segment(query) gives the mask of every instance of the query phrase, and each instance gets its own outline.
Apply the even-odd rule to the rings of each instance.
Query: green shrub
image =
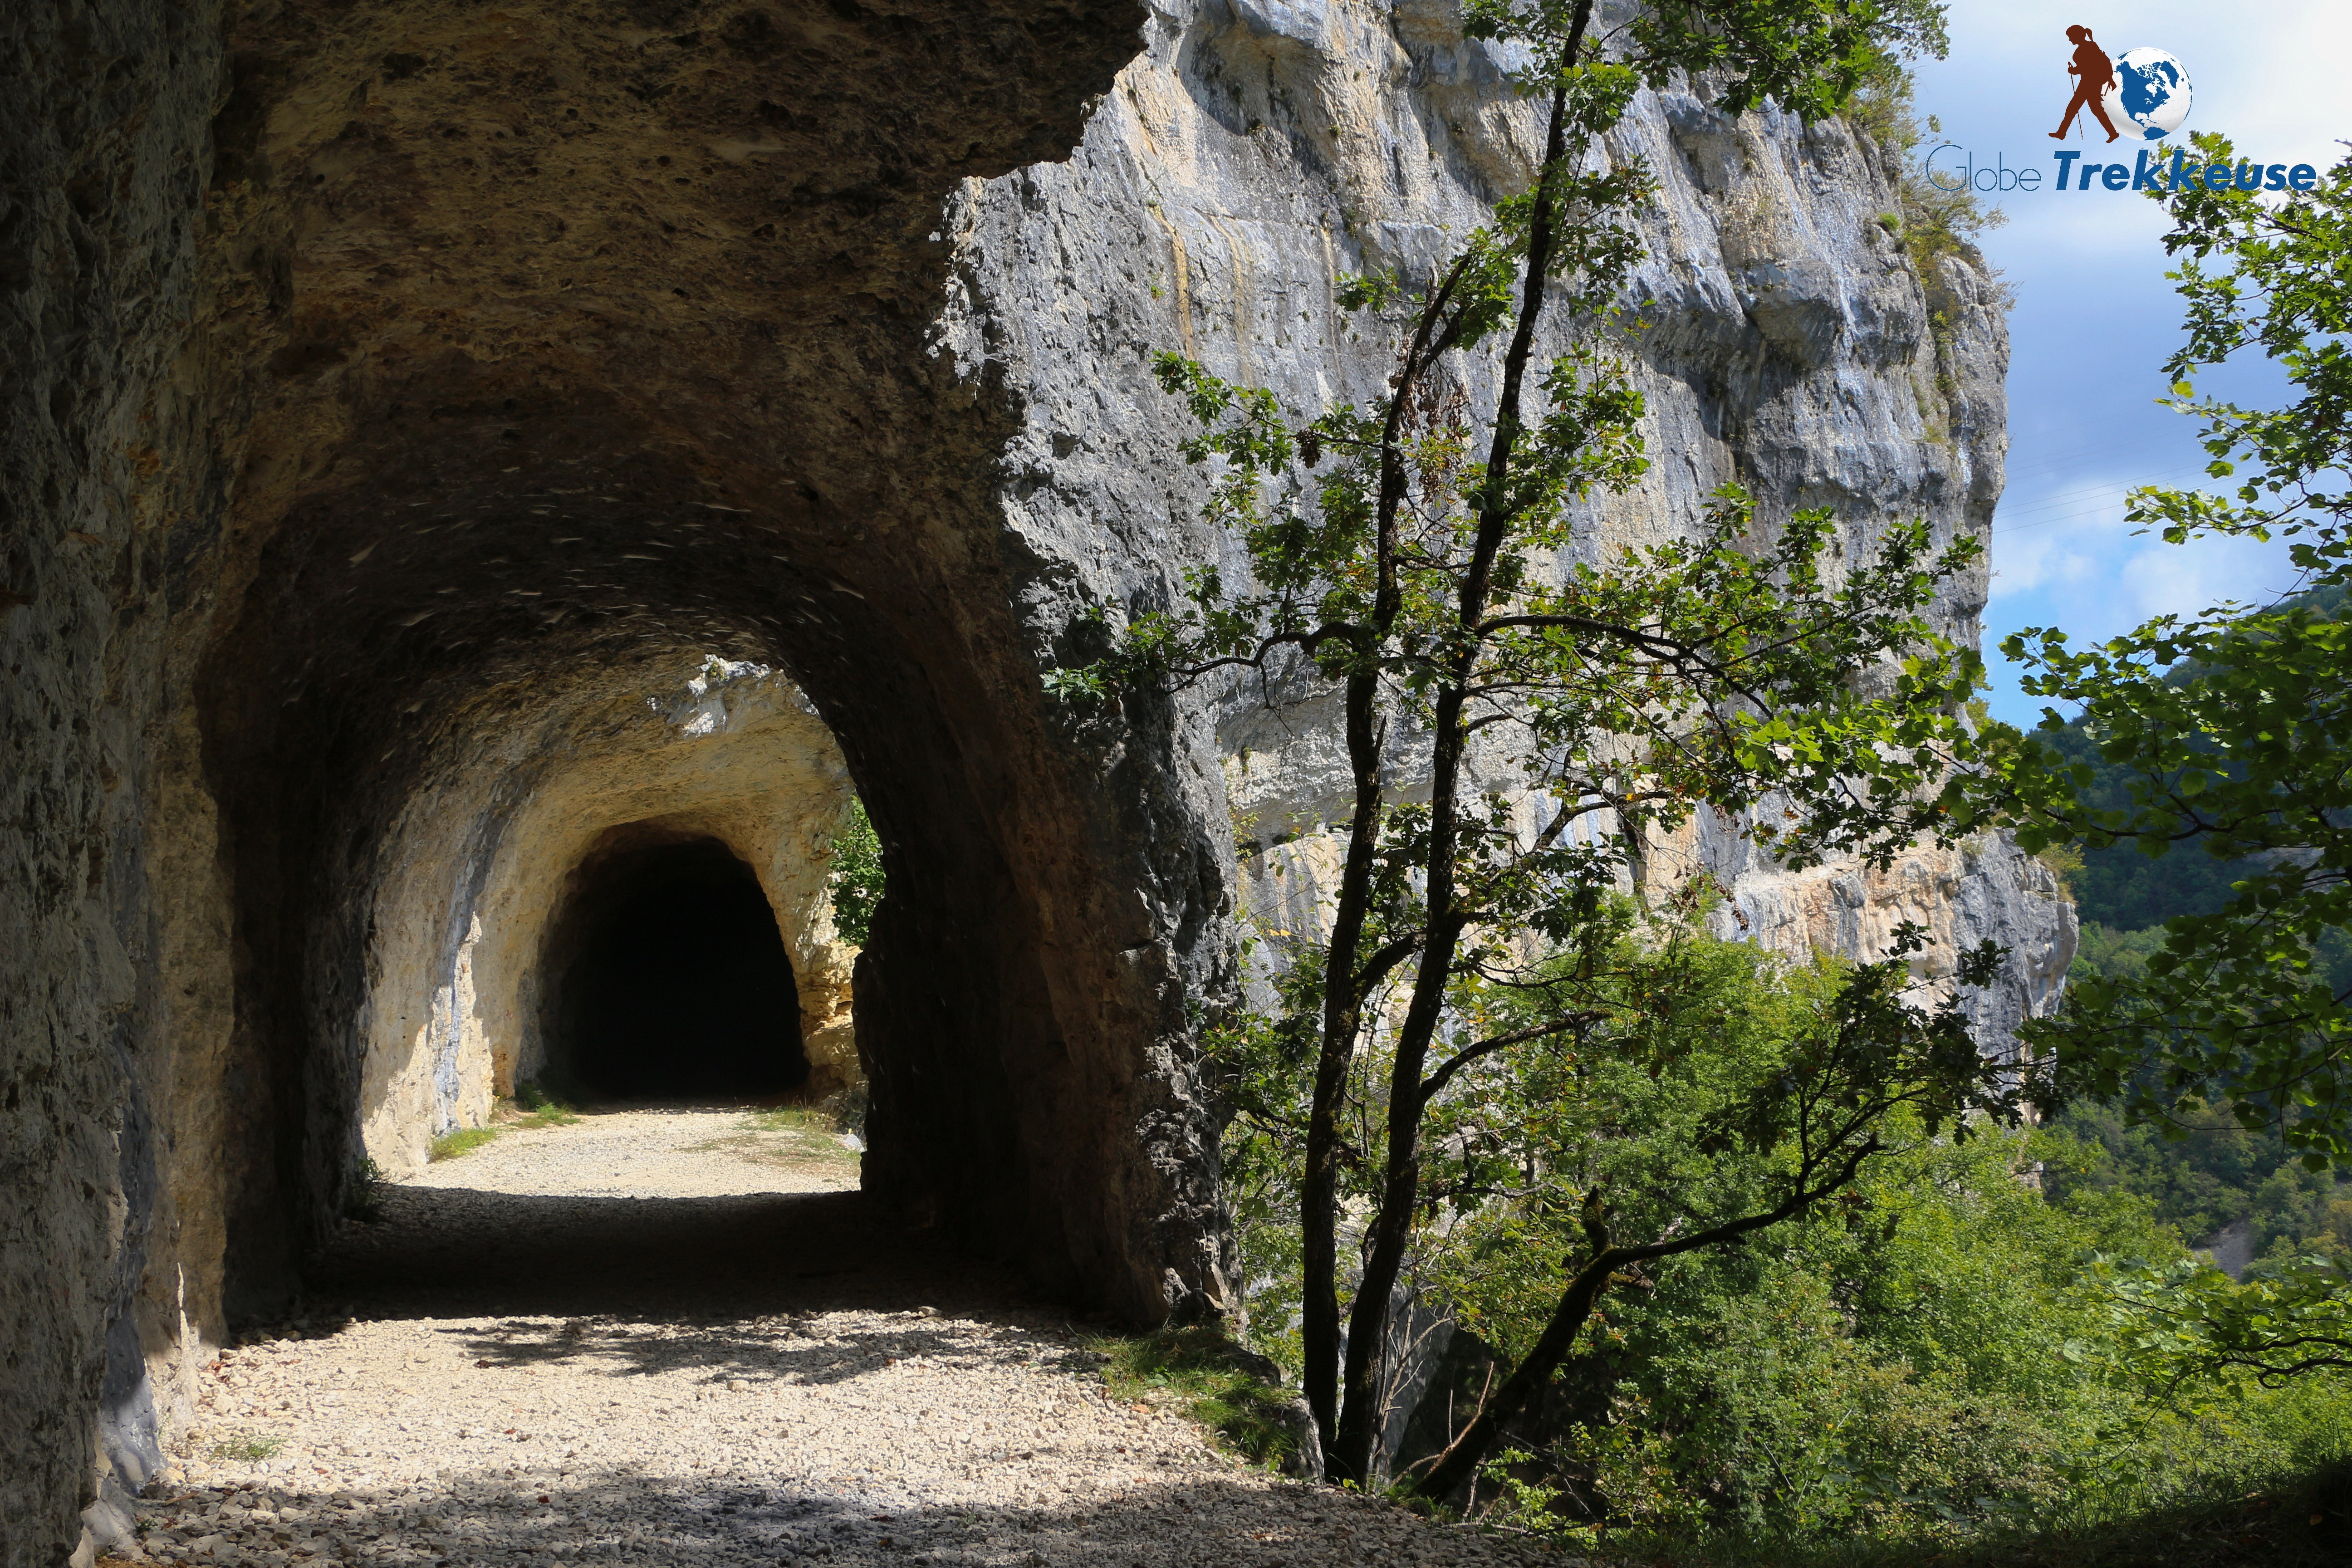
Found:
[[[869,942],[872,918],[886,890],[881,843],[861,800],[853,798],[848,823],[832,842],[830,879],[836,931],[844,942],[862,948]]]
[[[346,1181],[343,1197],[342,1211],[345,1218],[362,1223],[373,1222],[383,1216],[384,1175],[380,1166],[371,1157],[362,1156],[352,1168]]]
[[[581,1119],[574,1107],[556,1096],[539,1081],[520,1082],[516,1087],[511,1104],[515,1110],[523,1113],[509,1124],[526,1131],[575,1124]]]
[[[824,1098],[819,1109],[829,1119],[835,1131],[864,1139],[870,1096],[869,1087],[864,1080]]]
[[[1255,1463],[1276,1467],[1296,1452],[1297,1437],[1289,1418],[1297,1396],[1271,1382],[1272,1363],[1236,1344],[1213,1327],[1193,1326],[1129,1338],[1096,1340],[1087,1347],[1103,1359],[1104,1380],[1113,1394],[1130,1400],[1153,1394],[1173,1397],[1191,1418],[1218,1434],[1229,1447]]]
[[[1932,182],[1914,161],[1927,136],[1942,134],[1939,123],[1932,116],[1923,122],[1916,111],[1913,79],[1898,57],[1880,50],[1875,56],[1847,110],[1847,121],[1887,151],[1901,165],[1895,178],[1899,212],[1879,215],[1878,223],[1900,241],[1927,295],[1940,338],[1955,302],[1942,282],[1939,263],[1945,256],[1959,256],[1990,279],[1994,272],[1974,243],[1978,235],[2006,223],[2006,214],[1985,206],[1971,189],[1946,190]],[[1995,280],[1996,298],[2007,304],[2007,290]]]
[[[754,1111],[746,1119],[750,1130],[768,1132],[827,1133],[837,1131],[832,1120],[821,1108],[801,1106],[787,1106]]]

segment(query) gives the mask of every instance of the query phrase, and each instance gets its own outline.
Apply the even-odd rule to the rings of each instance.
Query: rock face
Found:
[[[1528,115],[1440,0],[1133,6],[1117,0],[516,0],[491,11],[449,0],[63,0],[0,13],[0,325],[8,416],[0,435],[0,847],[1,1229],[0,1564],[61,1561],[99,1488],[146,1482],[194,1363],[232,1318],[284,1302],[362,1152],[397,1165],[539,1062],[564,887],[618,827],[714,837],[759,875],[792,956],[813,1058],[855,1047],[872,1090],[866,1187],[901,1216],[1022,1262],[1045,1287],[1139,1320],[1224,1300],[1227,1255],[1186,1006],[1236,984],[1229,916],[1314,844],[1233,852],[1328,820],[1335,753],[1308,710],[1276,721],[1245,691],[1117,716],[1062,711],[1041,694],[1040,669],[1086,652],[1082,612],[1162,601],[1186,563],[1215,558],[1148,355],[1178,346],[1308,409],[1379,389],[1381,345],[1333,329],[1333,278],[1371,264],[1425,265],[1530,168]],[[1591,518],[1591,547],[1682,530],[1714,483],[1741,478],[1774,513],[1833,505],[1855,551],[1892,515],[1981,530],[2000,483],[2002,329],[1983,279],[1956,260],[1922,282],[1876,220],[1893,205],[1882,157],[1842,126],[1727,119],[1675,92],[1643,99],[1607,155],[1648,157],[1664,181],[1635,299],[1655,469]],[[1881,882],[1751,866],[1728,835],[1698,833],[1666,852],[1718,868],[1763,939],[1853,947],[1902,909],[2031,951],[1989,1024],[2019,1016],[2063,969],[2072,929],[2040,872],[1999,846],[1916,861]],[[881,831],[891,889],[856,969],[853,1031],[815,850],[852,782]],[[677,684],[713,658],[784,675],[730,679],[686,700]],[[1973,637],[1981,580],[1945,606],[1953,631]]]
[[[1239,569],[1231,542],[1200,535],[1197,478],[1166,461],[1190,420],[1150,380],[1151,353],[1179,348],[1223,375],[1269,386],[1301,415],[1379,396],[1391,363],[1371,322],[1339,316],[1332,302],[1336,275],[1387,266],[1423,274],[1507,193],[1525,188],[1542,144],[1537,107],[1510,99],[1496,53],[1461,40],[1455,7],[1440,0],[1380,5],[1235,3],[1154,13],[1143,57],[1123,72],[1071,160],[962,188],[950,206],[955,267],[940,339],[965,380],[1004,386],[1024,416],[1007,444],[1003,526],[1031,566],[1018,585],[1044,663],[1073,651],[1054,637],[1093,604],[1133,614],[1170,602],[1184,564],[1211,557]],[[1884,152],[1841,123],[1808,127],[1770,112],[1729,119],[1686,92],[1644,94],[1599,156],[1644,162],[1662,180],[1628,304],[1640,328],[1622,339],[1648,402],[1651,472],[1632,493],[1596,503],[1580,551],[1672,537],[1689,528],[1717,485],[1746,484],[1767,519],[1828,506],[1843,520],[1841,557],[1866,556],[1890,521],[1928,518],[1938,543],[1988,528],[2005,453],[2006,328],[1990,279],[1956,257],[1920,279],[1892,232],[1895,169]],[[1837,867],[1793,875],[1769,864],[1721,823],[1702,823],[1646,856],[1661,881],[1704,868],[1734,894],[1717,926],[1791,952],[1880,953],[1898,920],[1918,919],[1937,939],[1922,977],[1948,974],[1953,950],[1990,937],[2013,952],[2002,983],[1969,1004],[1990,1046],[2005,1047],[2018,1021],[2050,1005],[2074,950],[2074,920],[2051,873],[2002,841],[1915,853],[1885,875]],[[1323,826],[1349,812],[1348,778],[1333,710],[1307,690],[1265,691],[1255,680],[1231,684],[1211,704],[1249,912],[1285,928],[1310,927],[1336,860]],[[1942,630],[1973,645],[1990,573],[1982,562],[1937,606]],[[1461,370],[1474,408],[1492,408],[1491,366]],[[1486,785],[1509,793],[1517,770],[1494,758]]]
[[[218,1252],[218,1225],[178,1226],[168,1147],[191,1131],[177,1086],[219,1071],[201,1044],[182,1055],[173,1033],[215,1016],[223,983],[173,979],[173,954],[204,911],[162,908],[176,868],[209,851],[200,821],[171,849],[158,841],[192,801],[158,797],[163,757],[177,742],[162,673],[172,596],[184,590],[168,535],[195,487],[162,470],[173,437],[154,419],[185,345],[199,286],[192,222],[206,174],[205,140],[222,62],[219,34],[202,7],[126,4],[0,10],[0,1562],[50,1566],[75,1549],[100,1469],[136,1486],[160,1458],[142,1352],[165,1350],[178,1330],[176,1270],[148,1271],[154,1238]]]

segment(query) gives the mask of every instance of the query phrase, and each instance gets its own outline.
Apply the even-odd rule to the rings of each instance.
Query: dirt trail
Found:
[[[1218,1453],[1180,1415],[1109,1399],[1066,1317],[1029,1297],[1010,1275],[884,1224],[855,1189],[855,1158],[824,1135],[759,1130],[743,1110],[610,1112],[563,1128],[516,1132],[389,1190],[379,1222],[349,1227],[313,1287],[333,1311],[240,1347],[208,1375],[203,1420],[175,1456],[180,1476],[142,1506],[147,1552],[161,1560],[339,1568],[361,1565],[847,1564],[1484,1564],[1559,1559],[1524,1545],[1429,1525],[1379,1504],[1283,1481]]]

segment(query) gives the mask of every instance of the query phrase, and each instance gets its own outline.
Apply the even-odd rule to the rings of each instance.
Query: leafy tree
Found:
[[[2084,921],[2135,932],[2158,927],[2173,915],[2210,913],[2231,900],[2234,883],[2263,865],[2258,858],[2218,858],[2210,852],[2147,857],[2131,841],[2077,852],[2082,862],[2069,870],[2070,889]],[[2130,763],[2106,762],[2085,717],[2076,715],[2061,730],[2042,730],[2035,738],[2061,752],[2069,765],[2084,764],[2093,770],[2088,783],[2076,787],[2077,801],[2086,810],[2128,809],[2132,805],[2131,783],[2140,774]],[[2291,595],[2272,607],[2281,612],[2304,607],[2326,620],[2342,617],[2347,593],[2339,585]],[[2176,685],[2201,672],[2193,663],[2176,666],[2165,678]],[[2230,761],[2214,753],[2203,765],[2229,770]],[[2348,973],[2337,986],[2352,980]]]
[[[1552,1215],[1576,1215],[1556,1307],[1521,1319],[1542,1325],[1467,1426],[1418,1483],[1424,1496],[1452,1497],[1475,1474],[1486,1452],[1552,1381],[1612,1287],[1685,1254],[1738,1246],[1852,1187],[1872,1159],[1937,1138],[1966,1143],[1983,1125],[2017,1122],[2015,1077],[1985,1060],[1949,993],[1938,1007],[1917,1004],[1906,959],[1921,943],[1916,928],[1899,933],[1893,956],[1868,964],[1824,965],[1783,980],[1756,951],[1655,923],[1602,965],[1587,951],[1556,957],[1543,984],[1510,993],[1504,1012],[1580,1022],[1571,1036],[1542,1033],[1543,1047],[1480,1077],[1479,1091],[1446,1104],[1433,1118],[1429,1202],[1454,1205],[1465,1225],[1524,1247]],[[1962,965],[1964,983],[1984,984],[1998,955],[1988,948]]]
[[[2327,1374],[2264,1381],[2210,1354],[2219,1336],[2180,1315],[2160,1324],[2126,1300],[2117,1277],[2190,1273],[2194,1265],[2138,1198],[2081,1183],[2055,1198],[2021,1177],[2100,1165],[2102,1153],[2063,1134],[2022,1128],[1951,1142],[1895,1119],[1891,1149],[1832,1199],[1743,1245],[1697,1251],[1628,1271],[1591,1317],[1542,1408],[1523,1415],[1479,1491],[1502,1520],[1616,1562],[1893,1562],[1970,1542],[2007,1544],[1947,1559],[1965,1562],[2144,1560],[2084,1538],[2085,1524],[2114,1523],[2202,1498],[2238,1500],[2352,1452],[2352,1382]],[[1461,1304],[1460,1321],[1509,1362],[1547,1322],[1553,1293],[1548,1258],[1579,1244],[1579,1211],[1532,1198],[1486,1209],[1451,1237],[1441,1286]],[[1685,1159],[1691,1078],[1595,1062],[1617,1121],[1580,1153],[1625,1169],[1620,1215],[1669,1215],[1689,1199],[1668,1171]],[[1836,986],[1836,969],[1764,972],[1760,996],[1737,967],[1738,950],[1693,948],[1685,963],[1717,973],[1727,998],[1747,1000],[1702,1048],[1756,1052]],[[1446,1387],[1458,1405],[1476,1401],[1487,1372],[1471,1350],[1450,1354]],[[2209,1272],[2205,1284],[2253,1315],[2265,1269],[2245,1289]],[[1718,1178],[1752,1201],[1758,1171],[1736,1160]],[[2152,1260],[2140,1266],[2084,1268],[2086,1254]],[[2179,1523],[2147,1532],[2159,1555],[2180,1539]]]
[[[1636,1271],[1603,1302],[1581,1335],[1551,1407],[1514,1432],[1517,1523],[1571,1538],[1605,1528],[1681,1536],[1816,1540],[1832,1536],[1942,1536],[2017,1522],[2102,1471],[2120,1479],[2147,1458],[2121,1438],[2135,1416],[2097,1358],[2076,1348],[2100,1330],[2105,1291],[2078,1276],[2077,1258],[2091,1248],[2170,1258],[2142,1204],[2097,1193],[2054,1204],[2020,1177],[2075,1154],[2065,1138],[2018,1131],[1951,1142],[1897,1121],[1893,1150],[1830,1203],[1748,1245],[1692,1254]],[[1544,1321],[1533,1258],[1573,1238],[1573,1215],[1528,1215],[1465,1247],[1454,1285],[1478,1333],[1508,1342]],[[1635,1171],[1680,1159],[1686,1086],[1632,1072],[1614,1086],[1622,1121],[1599,1154]],[[1836,981],[1833,970],[1780,975],[1780,1008],[1811,1003]],[[1677,1194],[1664,1181],[1635,1187],[1641,1201],[1671,1206]],[[1758,1173],[1734,1167],[1720,1178],[1745,1186]]]
[[[2172,1389],[2189,1378],[2242,1373],[2272,1388],[2312,1371],[2352,1369],[2352,1259],[2315,1257],[2255,1265],[2241,1283],[2204,1258],[2189,1258],[2164,1265],[2105,1265],[2129,1356],[2143,1372]]]
[[[2105,1157],[2084,1167],[2054,1169],[2048,1179],[2053,1194],[2091,1188],[2136,1194],[2150,1200],[2157,1218],[2174,1226],[2188,1245],[2213,1247],[2227,1227],[2243,1225],[2253,1255],[2292,1258],[2312,1250],[2352,1252],[2352,1233],[2336,1239],[2335,1216],[2339,1207],[2352,1215],[2352,1199],[2336,1197],[2340,1182],[2335,1171],[2308,1171],[2276,1124],[2249,1130],[2223,1109],[2207,1108],[2160,1124],[2131,1121],[2117,1104],[2078,1099],[2051,1123],[2103,1152]],[[2130,978],[2144,974],[2147,960],[2163,951],[2168,934],[2161,925],[2128,931],[2086,921],[2068,984],[2076,985],[2105,976]],[[2352,961],[2352,942],[2336,931],[2319,944],[2323,965]],[[2202,855],[2150,860],[2126,847],[2107,854],[2161,869],[2177,859],[2208,861]]]
[[[1730,111],[1769,100],[1810,117],[1834,111],[1885,48],[1932,41],[1937,8],[1843,0],[1670,0],[1641,8],[1613,38],[1594,37],[1592,0],[1471,0],[1467,30],[1526,47],[1519,90],[1549,105],[1538,181],[1425,279],[1382,273],[1345,280],[1340,302],[1396,345],[1389,396],[1306,419],[1175,354],[1160,357],[1159,377],[1203,426],[1183,451],[1217,470],[1206,515],[1243,542],[1250,580],[1192,574],[1180,609],[1135,615],[1097,664],[1048,676],[1060,694],[1146,702],[1221,670],[1265,679],[1269,700],[1296,681],[1338,687],[1353,795],[1328,928],[1287,966],[1276,1013],[1234,1025],[1232,1051],[1281,1054],[1306,1076],[1296,1133],[1305,1391],[1337,1478],[1370,1478],[1391,1307],[1428,1191],[1425,1120],[1450,1086],[1477,1064],[1590,1028],[1590,1010],[1563,1003],[1545,950],[1603,951],[1609,890],[1639,870],[1646,837],[1708,807],[1794,866],[1842,852],[1881,861],[1952,821],[1937,795],[1970,733],[1956,716],[1979,676],[1976,656],[1937,637],[1926,616],[1938,584],[1975,558],[1974,539],[1936,551],[1923,521],[1885,529],[1874,559],[1832,564],[1833,515],[1812,510],[1768,527],[1742,491],[1726,489],[1689,538],[1571,565],[1587,497],[1628,488],[1643,470],[1641,398],[1609,344],[1614,301],[1641,249],[1632,222],[1654,188],[1646,167],[1594,156],[1642,84],[1703,71]],[[1957,1080],[1949,1030],[1892,995],[1886,979],[1857,979],[1844,1022],[1812,1041],[1805,1066],[1832,1095],[1770,1132],[1761,1121],[1726,1138],[1811,1140],[1769,1212],[1724,1217],[1727,1237],[1800,1213],[1874,1152],[1871,1119],[1922,1096],[1950,1115],[1985,1087]],[[1596,1206],[1592,1259],[1572,1289],[1595,1297],[1620,1266],[1703,1244],[1681,1236],[1619,1244]],[[1481,426],[1469,414],[1467,357],[1499,340],[1495,414]],[[1367,1217],[1344,1337],[1339,1249],[1343,1196]],[[1573,344],[1545,363],[1535,350],[1548,316]],[[1424,1483],[1438,1491],[1478,1456],[1466,1448]],[[1429,780],[1425,802],[1392,798],[1399,773]]]
[[[2286,539],[2305,595],[2267,609],[2223,605],[2189,617],[2162,616],[2098,647],[2076,650],[2060,630],[2039,627],[2007,638],[2003,651],[2031,668],[2025,689],[2076,706],[2106,765],[2125,772],[2123,801],[2090,799],[2099,769],[2070,758],[2057,710],[2015,748],[2001,773],[2023,809],[2019,841],[2028,848],[2074,837],[2095,851],[2127,843],[2154,858],[2194,844],[2216,859],[2251,862],[2221,908],[2167,920],[2165,944],[2137,973],[2100,974],[2077,985],[2060,1016],[2030,1026],[2033,1037],[2056,1050],[2062,1089],[2074,1096],[2122,1100],[2131,1120],[2179,1128],[2213,1103],[2248,1128],[2273,1126],[2312,1170],[2352,1157],[2352,976],[2328,976],[2321,948],[2352,921],[2351,627],[2321,610],[2352,581],[2352,494],[2345,490],[2352,363],[2344,336],[2352,322],[2352,160],[2332,168],[2316,190],[2268,203],[2250,193],[2172,192],[2168,250],[2186,258],[2174,275],[2189,305],[2187,341],[2168,363],[2178,408],[2204,419],[2210,476],[2235,482],[2220,493],[2148,487],[2134,492],[2130,515],[2175,543],[2207,535]],[[2195,393],[2189,376],[2252,347],[2276,362],[2300,395],[2284,408],[2259,411]],[[2200,134],[2195,144],[2210,162],[2231,155],[2224,138]]]
[[[2069,889],[2083,920],[2133,932],[2158,927],[2175,914],[2209,913],[2231,900],[2233,884],[2260,864],[2249,858],[2220,858],[2202,852],[2152,858],[2139,853],[2135,844],[2125,843],[2097,847],[2077,847],[2082,863],[2066,873]],[[2132,800],[2130,784],[2139,775],[2129,766],[2107,763],[2101,755],[2100,742],[2077,717],[2061,731],[2037,731],[2036,740],[2063,754],[2067,765],[2084,764],[2092,769],[2090,783],[2077,793],[2086,807],[2095,810],[2128,809]]]
[[[2085,1102],[2074,1105],[2056,1124],[2106,1156],[2087,1169],[2053,1171],[2048,1181],[2054,1194],[2091,1189],[2128,1193],[2149,1200],[2155,1215],[2190,1246],[2211,1247],[2224,1228],[2243,1224],[2252,1256],[2336,1249],[2332,1229],[2336,1205],[2351,1209],[2333,1172],[2308,1172],[2286,1146],[2279,1127],[2247,1131],[2223,1110],[2209,1110],[2180,1123],[2185,1137],[2167,1139],[2154,1126],[2129,1126],[2118,1108]]]
[[[861,799],[853,797],[847,820],[831,842],[829,884],[832,891],[835,931],[844,942],[863,948],[869,939],[872,918],[886,889],[881,844]]]

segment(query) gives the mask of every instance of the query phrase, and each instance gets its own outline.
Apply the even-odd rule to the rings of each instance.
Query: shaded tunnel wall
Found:
[[[224,76],[223,43],[211,5],[126,0],[115,5],[0,7],[0,1563],[53,1568],[76,1548],[102,1475],[117,1500],[159,1463],[158,1420],[171,1414],[178,1346],[196,1349],[180,1309],[184,1280],[200,1320],[217,1293],[217,1258],[219,1170],[180,1170],[170,1150],[211,1151],[222,1063],[216,1048],[226,1005],[225,907],[205,898],[215,848],[208,801],[182,786],[194,731],[168,671],[172,623],[196,590],[187,522],[220,515],[219,473],[206,458],[194,388],[173,384],[202,291],[195,228],[209,167],[207,127]],[[154,1353],[163,1397],[146,1374]]]

